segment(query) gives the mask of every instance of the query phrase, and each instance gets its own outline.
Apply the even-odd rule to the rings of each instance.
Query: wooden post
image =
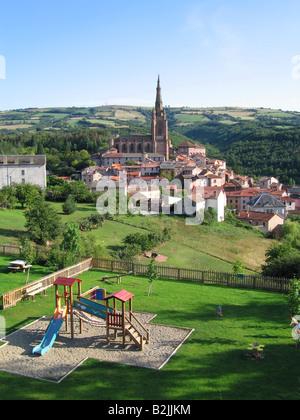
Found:
[[[109,344],[109,311],[108,300],[106,300],[106,332],[107,340],[107,344]]]
[[[132,311],[133,309],[132,298],[130,298],[129,305],[129,318],[131,322],[132,320]]]
[[[114,305],[114,313],[116,316],[117,310],[117,304],[115,296],[113,299]],[[117,331],[115,328],[114,333],[114,339],[118,338],[117,337]]]
[[[71,339],[74,339],[74,328],[73,311],[73,293],[71,285],[69,288],[70,290],[69,303],[70,301],[70,310],[71,326]]]
[[[123,343],[123,347],[125,347],[125,302],[122,302],[122,327]]]
[[[81,318],[79,318],[79,324],[80,330],[80,334],[82,334],[83,330],[83,323]],[[81,293],[81,284],[82,283],[78,282],[78,300],[80,299]]]
[[[56,298],[55,305],[56,309],[58,306],[58,296],[57,298],[58,294],[58,287],[59,286],[55,285],[55,300]]]
[[[65,328],[67,332],[68,329],[68,313],[67,314],[65,320]],[[67,292],[67,286],[64,286],[65,300],[65,302],[67,302],[67,298],[68,299],[66,294]],[[70,309],[70,304],[68,310],[69,313]]]

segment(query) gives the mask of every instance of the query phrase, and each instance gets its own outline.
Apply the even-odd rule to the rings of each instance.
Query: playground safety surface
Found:
[[[84,362],[88,359],[92,359],[159,370],[168,362],[194,330],[190,328],[179,327],[150,323],[157,315],[141,312],[134,312],[135,316],[150,329],[150,344],[146,344],[142,352],[135,345],[128,341],[123,349],[121,336],[106,345],[106,331],[105,326],[93,326],[87,323],[83,323],[83,333],[79,335],[79,322],[75,319],[75,338],[71,341],[70,332],[65,332],[64,324],[51,350],[43,356],[32,355],[32,349],[41,342],[51,319],[47,317],[43,317],[21,329],[16,331],[0,341],[5,343],[0,348],[0,371],[52,382],[60,382]]]

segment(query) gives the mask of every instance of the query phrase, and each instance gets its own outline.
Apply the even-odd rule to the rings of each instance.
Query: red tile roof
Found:
[[[53,282],[53,285],[57,285],[72,286],[77,282],[81,283],[83,281],[81,280],[72,278],[60,277]]]
[[[128,292],[127,291],[123,289],[123,290],[113,293],[106,297],[105,300],[107,300],[114,297],[115,298],[123,302],[125,302],[135,296],[132,293]]]
[[[266,222],[270,221],[275,215],[283,219],[283,217],[277,214],[271,213],[267,213],[251,211],[247,212],[248,211],[244,210],[242,211],[241,211],[237,217],[238,217],[238,219],[250,220]]]

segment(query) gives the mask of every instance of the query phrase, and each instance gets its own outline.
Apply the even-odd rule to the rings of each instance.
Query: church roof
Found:
[[[271,194],[263,193],[249,202],[248,205],[252,207],[285,207],[284,203],[273,196]]]

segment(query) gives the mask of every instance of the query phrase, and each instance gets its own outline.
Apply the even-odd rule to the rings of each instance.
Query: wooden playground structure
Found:
[[[122,332],[122,343],[124,348],[126,345],[126,336],[132,342],[142,351],[145,344],[150,343],[150,334],[148,329],[143,326],[133,313],[133,294],[128,292],[124,289],[106,296],[106,290],[97,286],[84,293],[81,292],[81,280],[72,278],[60,277],[53,283],[55,287],[56,308],[61,307],[61,299],[65,300],[66,311],[65,322],[66,330],[68,330],[68,316],[69,314],[71,333],[71,339],[74,339],[74,316],[79,317],[80,333],[83,331],[83,323],[86,322],[95,325],[106,327],[106,341],[109,345],[111,338],[111,332],[113,332],[113,339],[117,340],[118,332]],[[74,300],[74,293],[73,288],[77,283],[77,300]],[[63,294],[59,294],[59,287],[63,287]],[[121,309],[118,309],[118,303],[121,303]],[[126,311],[126,303],[129,304]],[[113,307],[109,306],[111,301]]]

